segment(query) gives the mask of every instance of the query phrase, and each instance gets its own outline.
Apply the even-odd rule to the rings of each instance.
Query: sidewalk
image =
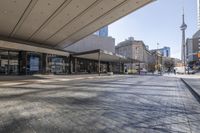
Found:
[[[36,75],[20,76],[0,76],[0,86],[4,86],[17,85],[29,83],[46,83],[55,82],[72,81],[79,80],[90,79],[107,78],[114,78],[123,76],[121,75],[115,75],[109,76],[106,74],[101,74],[101,76],[100,76],[97,74],[87,74],[83,75]]]
[[[182,78],[180,79],[184,82],[191,92],[200,103],[200,79],[198,78]]]
[[[199,102],[200,104],[200,74],[183,75],[177,74],[178,75],[171,74],[167,75],[169,74],[165,74],[164,76],[171,77],[176,77],[181,79],[185,84],[193,95]]]

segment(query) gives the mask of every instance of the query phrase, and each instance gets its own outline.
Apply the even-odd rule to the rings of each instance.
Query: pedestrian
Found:
[[[169,67],[168,70],[168,76],[170,73],[171,69]]]
[[[176,76],[176,69],[174,67],[174,73]]]

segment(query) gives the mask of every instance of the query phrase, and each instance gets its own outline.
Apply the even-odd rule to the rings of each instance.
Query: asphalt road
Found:
[[[102,133],[184,133],[200,133],[200,105],[190,93],[183,83],[178,78],[157,76],[117,76],[112,78],[107,78],[83,79],[71,81],[63,80],[55,80],[48,82],[35,82],[34,80],[27,82],[22,82],[18,84],[12,81],[0,84],[0,133],[54,133]]]

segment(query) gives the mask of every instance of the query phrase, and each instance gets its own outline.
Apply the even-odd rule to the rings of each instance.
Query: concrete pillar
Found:
[[[121,60],[119,60],[119,74],[121,74]]]
[[[122,73],[124,73],[125,72],[124,67],[124,63],[122,63]]]
[[[27,52],[25,51],[20,51],[19,54],[19,59],[18,57],[19,63],[19,74],[22,75],[27,75]]]
[[[74,73],[77,73],[77,58],[75,58],[74,61]]]
[[[139,74],[140,76],[141,71],[140,73],[141,66],[140,65],[141,65],[139,60]]]
[[[48,64],[47,58],[47,54],[43,53],[41,59],[41,64],[42,62],[41,66],[42,74],[47,74]]]
[[[8,64],[7,73],[9,76],[10,72],[10,51],[8,51]]]
[[[110,63],[108,61],[107,66],[107,72],[108,72],[112,71],[110,69]]]
[[[65,69],[65,74],[68,74],[69,72],[69,68],[68,70],[69,65],[69,61],[68,57],[64,57]]]
[[[0,57],[0,68],[1,66],[1,60],[2,62],[1,58],[1,54]]]
[[[72,74],[73,70],[73,59],[72,61],[73,58],[70,54],[69,59],[69,67],[68,68],[69,74]]]
[[[100,58],[101,54],[99,50],[98,57],[98,71],[99,77],[101,72],[100,71],[101,63]]]

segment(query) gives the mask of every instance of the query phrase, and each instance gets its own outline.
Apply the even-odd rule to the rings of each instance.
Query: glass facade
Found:
[[[38,74],[42,72],[42,62],[41,64],[42,60],[42,56],[41,58],[42,55],[39,53],[28,52],[27,57],[27,74],[31,74],[29,75],[34,74]]]
[[[78,73],[98,73],[98,61],[91,60],[79,58],[75,58],[77,59],[74,59],[74,68],[73,72]],[[105,73],[109,71],[109,64],[105,62],[101,62],[100,67],[100,71],[101,73]]]
[[[0,75],[23,75],[42,74],[68,74],[69,72],[69,58],[55,55],[38,53],[34,52],[19,51],[15,51],[11,50],[0,49]]]
[[[0,75],[17,75],[19,70],[18,52],[14,51],[4,50],[0,49]]]
[[[162,56],[169,57],[170,57],[171,52],[170,47],[163,47],[163,48],[158,50],[161,52]]]
[[[48,58],[48,69],[49,73],[56,74],[68,74],[69,72],[69,59],[61,56],[51,55],[49,55]]]
[[[72,56],[68,57],[61,56],[49,54],[32,52],[22,51],[18,51],[10,50],[0,49],[0,75],[23,75],[44,74],[57,74],[61,75],[75,73],[90,73],[98,73],[99,62],[95,60],[84,59],[80,58],[73,58]],[[100,72],[102,73],[106,73],[115,70],[112,63],[105,62],[101,61],[100,64]]]
[[[200,0],[197,0],[197,26],[200,31]]]
[[[99,36],[102,37],[108,37],[108,26],[106,26],[102,28],[94,33],[94,34]]]

